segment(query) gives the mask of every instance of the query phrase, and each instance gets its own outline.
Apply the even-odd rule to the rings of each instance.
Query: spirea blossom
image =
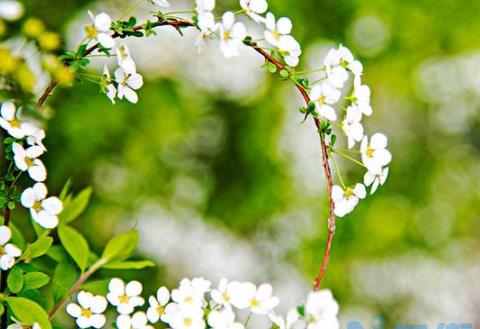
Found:
[[[59,224],[58,216],[63,208],[62,201],[56,197],[47,197],[47,188],[45,184],[41,183],[37,183],[32,187],[27,189],[22,193],[20,201],[23,206],[29,209],[33,220],[43,227],[49,229],[55,228]]]
[[[118,313],[125,315],[133,313],[134,309],[139,306],[142,306],[145,302],[143,298],[140,295],[143,289],[142,284],[137,281],[131,281],[125,285],[125,284],[122,280],[118,278],[113,278],[110,282],[108,287],[109,291],[106,297],[110,304],[117,308]]]
[[[243,40],[246,35],[246,29],[243,23],[239,22],[235,22],[235,15],[231,12],[226,12],[222,18],[222,22],[219,26],[221,51],[226,58],[234,57],[239,55],[239,49],[242,45]]]
[[[151,323],[155,323],[159,321],[160,317],[164,314],[165,310],[165,306],[166,306],[170,299],[170,293],[166,287],[162,287],[158,289],[156,296],[150,296],[148,301],[149,303],[149,307],[146,314],[148,319]]]
[[[332,197],[335,205],[334,209],[336,216],[342,217],[351,212],[358,204],[360,199],[365,198],[366,194],[365,186],[363,184],[357,183],[353,188],[347,187],[344,189],[337,185],[332,186]]]
[[[323,118],[328,120],[333,121],[337,120],[337,115],[335,109],[331,106],[337,103],[341,96],[341,92],[333,87],[333,86],[326,82],[324,82],[319,85],[315,85],[312,89],[311,94],[311,99],[315,104],[317,113]]]
[[[362,160],[364,165],[370,170],[375,171],[384,166],[390,163],[392,156],[390,152],[386,148],[388,144],[388,139],[384,134],[380,133],[375,133],[369,140],[367,136],[363,138],[361,146]]]
[[[102,296],[93,296],[90,292],[80,291],[77,296],[78,303],[71,303],[67,305],[66,310],[69,315],[75,318],[77,323],[78,327],[83,328],[101,328],[106,324],[106,319],[103,314],[107,307],[107,303],[106,299]]]
[[[339,329],[339,323],[337,318],[339,307],[337,303],[334,299],[331,292],[328,290],[322,290],[313,292],[308,295],[305,306],[305,311],[307,319],[307,329]]]
[[[88,11],[88,13],[92,21],[92,24],[86,27],[85,30],[88,38],[95,41],[99,42],[104,48],[113,48],[115,45],[115,41],[111,35],[110,26],[111,28],[112,21],[109,15],[104,12],[94,16],[92,12]]]
[[[9,269],[14,266],[15,262],[15,258],[19,257],[21,255],[21,251],[18,247],[11,243],[8,243],[12,237],[12,233],[10,227],[4,226],[0,226],[0,268],[5,271]]]
[[[43,154],[44,150],[41,146],[31,146],[26,149],[24,149],[22,145],[18,143],[12,143],[12,149],[14,154],[14,158],[15,164],[18,169],[22,171],[27,171],[31,178],[37,182],[41,182],[45,180],[47,176],[47,172],[45,167],[42,161],[38,157]]]
[[[26,125],[19,120],[16,116],[16,106],[11,102],[4,102],[1,107],[0,114],[1,114],[0,121],[0,126],[7,131],[8,134],[13,137],[19,139],[25,137],[26,133]]]
[[[268,4],[266,0],[240,0],[240,5],[242,8],[247,14],[249,16],[257,23],[265,21],[264,20],[264,18],[259,14],[263,14],[267,11],[268,7]]]

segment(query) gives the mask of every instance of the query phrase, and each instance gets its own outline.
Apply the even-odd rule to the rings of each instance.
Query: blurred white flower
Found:
[[[240,4],[243,9],[244,9],[248,16],[252,18],[255,22],[259,23],[260,22],[264,22],[265,19],[261,16],[259,15],[266,12],[268,8],[268,4],[266,0],[240,0]]]
[[[342,123],[342,128],[346,135],[348,140],[348,149],[352,148],[356,142],[361,142],[364,136],[364,130],[361,121],[362,117],[362,113],[358,107],[352,106],[347,107],[347,112],[345,118]]]
[[[85,28],[86,34],[88,39],[93,40],[99,42],[101,46],[109,49],[115,47],[115,41],[111,35],[110,26],[111,28],[112,21],[109,15],[103,12],[94,16],[92,12],[88,11],[88,13],[93,23]]]
[[[173,289],[171,294],[172,300],[181,305],[185,305],[198,307],[202,307],[204,302],[204,296],[206,292],[210,289],[211,282],[202,278],[194,278],[191,280],[187,278],[181,279],[181,281],[178,289]]]
[[[278,305],[279,301],[277,297],[272,296],[272,286],[269,284],[262,284],[257,288],[253,283],[245,282],[236,287],[235,291],[232,296],[232,305],[240,309],[248,308],[252,313],[259,314],[266,314],[270,312]]]
[[[166,312],[166,317],[161,319],[168,323],[172,329],[205,329],[204,313],[203,309],[195,307],[181,306],[175,303],[170,303],[172,304],[167,305]]]
[[[389,168],[373,168],[374,171],[370,170],[367,171],[364,176],[364,182],[365,186],[369,186],[372,185],[370,192],[370,194],[374,194],[377,189],[379,185],[383,185],[385,182],[388,176],[389,170]]]
[[[152,326],[148,324],[148,320],[146,314],[143,312],[138,311],[140,312],[137,312],[131,316],[124,314],[121,315],[117,317],[116,324],[118,328],[119,329],[153,329],[153,327]]]
[[[370,88],[366,85],[359,85],[355,84],[351,97],[352,105],[355,105],[361,112],[362,113],[368,116],[369,116],[373,113],[372,108],[370,103],[371,93]]]
[[[135,307],[142,306],[145,301],[140,295],[143,289],[141,283],[137,281],[131,281],[126,285],[121,279],[117,278],[113,278],[109,284],[109,292],[106,297],[110,304],[117,307],[117,312],[124,315],[133,313]]]
[[[240,283],[236,281],[230,282],[225,278],[222,278],[219,283],[218,288],[211,291],[211,296],[212,300],[221,305],[228,305],[230,304],[235,293],[239,291],[239,287]]]
[[[208,321],[207,321],[211,328],[216,329],[242,329],[244,328],[243,324],[239,323],[240,322],[235,322],[235,314],[229,305],[220,310],[214,310],[209,313],[208,317]]]
[[[298,329],[302,329],[306,327],[306,324],[304,320],[300,318],[300,314],[298,313],[297,308],[293,308],[289,310],[285,319],[282,317],[273,313],[269,314],[269,316],[272,322],[277,325],[279,329],[291,329],[293,328]]]
[[[103,75],[103,80],[104,84],[102,84],[102,87],[103,91],[111,101],[113,105],[114,103],[115,105],[115,98],[117,94],[117,90],[111,79],[110,73],[106,65],[104,66]]]
[[[239,55],[239,49],[242,45],[243,40],[246,35],[246,29],[243,23],[239,22],[235,22],[235,15],[231,12],[227,11],[222,18],[222,23],[219,23],[220,37],[221,42],[220,44],[221,50],[224,56],[228,58],[234,57]]]
[[[328,53],[324,61],[326,71],[328,80],[333,86],[340,89],[343,88],[344,84],[348,79],[348,72],[347,70],[348,66],[354,62],[354,58],[352,54],[349,49],[340,45],[338,49],[331,49]]]
[[[22,3],[18,1],[8,0],[3,0],[5,1],[0,1],[0,18],[9,21],[13,21],[17,20],[23,16],[24,12],[24,7]]]
[[[388,144],[388,139],[384,134],[380,133],[376,133],[371,136],[370,142],[368,141],[368,137],[366,136],[363,138],[361,146],[362,160],[364,165],[370,170],[375,171],[391,162],[392,156],[390,152],[386,148]]]
[[[38,182],[44,181],[46,179],[47,173],[46,169],[43,163],[38,157],[43,154],[44,150],[41,146],[30,146],[25,150],[21,144],[17,143],[12,143],[12,149],[14,154],[14,158],[15,164],[18,169],[22,171],[27,171],[32,179]]]
[[[135,90],[140,89],[143,85],[143,77],[137,73],[129,74],[121,67],[114,72],[116,82],[118,83],[118,98],[121,99],[125,98],[129,101],[134,104],[138,102],[138,96]]]
[[[0,126],[7,131],[9,135],[15,138],[20,139],[25,137],[26,124],[21,122],[20,120],[16,118],[16,109],[15,105],[11,102],[4,102],[1,107],[0,114],[1,114],[0,121]]]
[[[265,38],[267,42],[276,47],[280,48],[281,46],[285,47],[284,43],[287,38],[290,34],[292,30],[292,23],[290,19],[286,17],[280,17],[277,22],[273,13],[269,12],[266,16],[265,22],[266,30],[264,33]]]
[[[335,216],[342,217],[351,212],[358,204],[360,199],[366,198],[366,190],[364,184],[357,183],[354,188],[348,187],[344,190],[338,185],[334,185],[332,189],[332,197],[335,205],[334,208]]]
[[[103,314],[107,307],[107,303],[106,299],[102,296],[94,296],[88,292],[82,291],[78,293],[77,298],[78,304],[74,303],[67,304],[66,311],[70,316],[76,318],[77,325],[81,328],[100,328],[104,326],[106,322],[106,318]]]
[[[329,290],[321,290],[319,291],[312,292],[308,295],[305,306],[305,312],[308,317],[308,322],[307,329],[339,329],[339,323],[337,318],[339,307]]]
[[[146,314],[148,319],[151,323],[155,323],[159,321],[160,317],[164,314],[165,310],[165,306],[166,306],[170,298],[170,293],[166,287],[162,287],[158,289],[156,296],[150,296],[149,301],[149,307]]]
[[[125,73],[130,74],[135,74],[136,72],[136,65],[130,53],[128,46],[124,43],[117,47],[116,52],[118,64],[123,70]]]
[[[321,117],[331,121],[336,121],[337,117],[335,110],[331,105],[335,104],[339,100],[341,96],[341,92],[328,83],[323,81],[322,83],[313,87],[310,95],[312,100],[315,104],[316,110]]]
[[[56,197],[51,197],[47,198],[47,187],[42,183],[37,183],[32,187],[28,188],[21,194],[21,203],[24,207],[29,208],[33,220],[43,227],[49,229],[51,229],[57,226],[59,221],[58,216],[63,208],[62,201]]]
[[[31,146],[36,146],[34,145],[40,146],[45,152],[47,147],[43,144],[43,140],[46,136],[45,131],[32,122],[27,122],[26,121],[24,130],[25,130],[27,144]]]
[[[15,258],[21,256],[21,251],[18,247],[11,243],[8,243],[12,237],[12,233],[10,228],[6,226],[0,226],[0,268],[5,271],[9,269],[14,266],[15,262]]]

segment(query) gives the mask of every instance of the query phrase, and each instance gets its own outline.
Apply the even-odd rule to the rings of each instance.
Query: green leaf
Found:
[[[152,261],[146,260],[142,260],[144,261],[135,261],[115,262],[109,263],[103,266],[103,268],[110,269],[142,269],[146,267],[152,267],[156,265]]]
[[[24,285],[23,290],[36,289],[44,286],[48,284],[50,280],[49,276],[47,274],[40,272],[33,272],[29,273],[24,274]]]
[[[69,257],[68,253],[65,250],[61,245],[55,245],[48,251],[47,256],[58,263],[68,261]]]
[[[284,78],[288,78],[290,74],[287,70],[283,69],[280,71],[280,75]]]
[[[7,284],[8,288],[11,292],[16,294],[17,293],[21,291],[24,284],[24,281],[23,272],[19,267],[15,266],[16,267],[13,267],[8,275],[7,280]]]
[[[32,259],[37,258],[47,253],[50,248],[51,247],[53,242],[53,238],[49,237],[40,237],[40,238],[30,245],[28,245],[25,251],[22,255],[20,259],[21,260]]]
[[[59,218],[60,222],[64,224],[70,223],[78,217],[84,211],[88,204],[93,190],[89,187],[83,190],[77,195],[65,206],[64,210],[60,213]]]
[[[68,179],[63,187],[59,196],[60,200],[64,201],[67,196],[70,189],[72,183],[70,179]]]
[[[111,262],[118,262],[127,259],[132,254],[136,247],[138,239],[138,232],[134,230],[135,231],[128,231],[116,236],[110,240],[107,244],[101,257],[101,258],[108,263]]]
[[[267,68],[269,72],[273,74],[274,73],[277,71],[277,68],[273,63],[269,62],[267,64]]]
[[[101,295],[105,296],[108,292],[108,287],[110,280],[111,279],[103,279],[99,280],[91,281],[84,283],[81,287],[81,289],[89,292],[95,295]]]
[[[65,262],[59,263],[55,269],[54,274],[52,281],[53,291],[55,304],[60,299],[65,296],[77,279],[78,275],[76,268],[73,263]]]
[[[12,223],[9,224],[11,225],[9,225],[12,231],[12,237],[11,242],[15,244],[18,247],[23,250],[25,250],[26,244],[22,234],[20,230]]]
[[[33,325],[36,321],[42,329],[52,329],[51,324],[48,318],[48,316],[44,309],[36,303],[28,299],[20,297],[7,297],[6,300],[8,306],[14,315],[14,317],[24,324],[29,325]]]
[[[87,265],[88,260],[89,250],[88,244],[84,237],[80,233],[74,229],[68,226],[59,226],[58,231],[59,237],[62,244],[65,248],[68,253],[79,267],[82,272],[84,271]]]

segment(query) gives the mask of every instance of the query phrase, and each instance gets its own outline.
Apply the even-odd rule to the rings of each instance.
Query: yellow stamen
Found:
[[[375,150],[369,146],[369,148],[368,146],[365,152],[366,153],[367,157],[372,158],[374,154],[374,152]]]
[[[226,30],[225,30],[223,34],[224,38],[224,40],[229,40],[231,37],[230,31]]]
[[[194,321],[190,318],[185,318],[183,321],[184,325],[187,326],[191,326],[193,322]]]
[[[256,299],[251,300],[251,304],[250,302],[251,307],[258,307],[260,305],[260,301]]]
[[[326,104],[326,100],[325,96],[321,95],[323,96],[320,96],[317,100],[317,102],[321,105],[322,105]]]
[[[129,297],[125,295],[123,295],[119,297],[119,302],[122,304],[127,304],[129,301]]]
[[[163,314],[165,309],[163,308],[165,307],[159,306],[158,305],[157,310],[158,314],[161,315]]]
[[[90,310],[86,309],[82,309],[81,316],[83,316],[87,318],[91,317],[92,316],[92,312]]]
[[[11,127],[14,128],[19,128],[20,126],[20,121],[19,121],[15,119],[14,119],[9,122]]]
[[[344,192],[344,196],[347,198],[348,198],[354,195],[353,191],[352,189],[348,187]]]
[[[42,206],[40,202],[39,201],[35,201],[32,207],[32,209],[38,212],[39,211],[42,209]]]
[[[85,27],[86,34],[89,39],[95,39],[97,37],[98,33],[94,26],[92,25]]]

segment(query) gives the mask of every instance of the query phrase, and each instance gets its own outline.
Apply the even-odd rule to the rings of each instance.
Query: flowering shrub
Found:
[[[268,9],[267,0],[240,0],[240,10],[224,12],[217,20],[214,0],[197,0],[192,11],[177,13],[164,11],[170,4],[165,0],[150,0],[156,11],[151,20],[139,24],[135,17],[114,20],[106,13],[88,13],[92,21],[85,29],[85,37],[78,47],[59,56],[53,55],[60,43],[56,34],[46,31],[41,21],[28,18],[24,23],[22,38],[40,51],[44,70],[52,80],[36,100],[33,74],[22,55],[15,53],[7,46],[0,46],[0,71],[5,100],[1,103],[0,124],[4,132],[3,140],[6,169],[0,188],[0,205],[4,210],[0,235],[1,301],[2,327],[17,328],[52,328],[50,320],[60,311],[66,311],[80,328],[100,328],[108,324],[104,312],[110,307],[118,312],[113,325],[120,329],[152,328],[159,321],[174,329],[187,328],[246,328],[252,314],[266,316],[275,328],[338,328],[338,306],[329,290],[318,290],[328,262],[335,226],[335,216],[342,217],[353,211],[361,199],[366,198],[368,186],[372,195],[385,181],[392,156],[387,149],[387,137],[381,133],[366,136],[362,123],[363,118],[372,115],[369,87],[362,83],[363,66],[344,45],[330,50],[320,67],[305,71],[296,70],[303,50],[292,34],[293,24],[287,17],[276,18]],[[218,39],[221,52],[227,58],[239,56],[241,47],[248,47],[264,58],[266,70],[293,84],[306,103],[300,110],[304,120],[313,119],[318,133],[329,196],[328,244],[314,288],[303,304],[293,309],[284,317],[274,311],[279,301],[273,294],[271,285],[221,280],[217,288],[212,288],[210,281],[201,278],[183,279],[178,287],[170,292],[166,287],[159,288],[156,296],[141,298],[142,284],[136,280],[126,284],[116,277],[109,281],[107,296],[97,295],[88,289],[88,280],[99,269],[139,269],[154,265],[149,261],[127,261],[135,248],[138,237],[134,230],[115,237],[108,243],[100,256],[92,252],[86,239],[69,224],[79,217],[88,204],[91,193],[90,187],[73,196],[67,183],[58,196],[48,196],[46,168],[40,157],[48,150],[43,143],[45,132],[37,118],[57,85],[72,86],[75,75],[81,79],[93,56],[116,57],[118,66],[112,76],[106,65],[102,74],[89,77],[114,104],[118,99],[137,104],[139,91],[144,83],[128,47],[122,40],[126,38],[145,38],[156,33],[159,27],[172,27],[182,34],[183,29],[194,28],[200,32],[196,44],[201,52],[203,43]],[[10,214],[18,204],[29,210],[37,239],[27,243]],[[364,172],[364,181],[346,185],[336,161],[336,156],[350,160],[361,167]],[[16,1],[5,1],[0,16],[7,20],[19,19],[12,12],[23,10]],[[245,17],[262,27],[263,33],[258,34],[248,31],[243,21]],[[56,263],[55,269],[49,272],[36,265],[45,257]],[[21,192],[18,187],[18,179],[29,176],[32,185]],[[306,77],[313,73],[322,75],[312,82]],[[58,234],[59,244],[49,235]],[[76,295],[76,302],[68,302]]]

